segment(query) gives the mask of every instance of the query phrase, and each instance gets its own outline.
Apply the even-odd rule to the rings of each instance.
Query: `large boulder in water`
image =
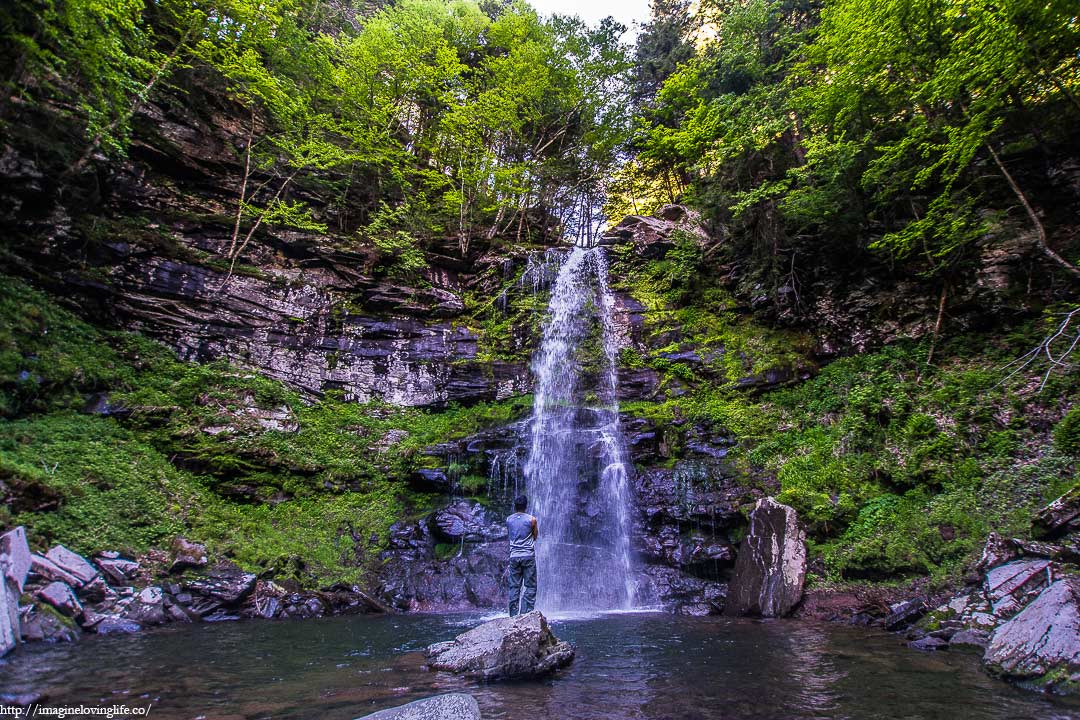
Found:
[[[983,660],[991,672],[1024,683],[1060,692],[1080,692],[1080,577],[1072,576],[1055,581],[1017,615],[997,628],[992,635]]]
[[[362,717],[356,720],[481,720],[481,714],[477,702],[471,695],[459,693],[436,696],[408,703],[400,706],[379,711]]]
[[[758,501],[750,516],[749,534],[742,544],[737,559],[733,579],[729,585],[725,614],[734,616],[757,615],[764,617],[780,617],[789,613],[802,598],[807,558],[804,530],[800,527],[795,509],[764,497]]]
[[[497,619],[483,624],[450,641],[429,646],[425,652],[430,668],[445,670],[487,680],[535,677],[544,675],[569,664],[574,659],[575,649],[568,643],[560,640],[552,633],[544,616],[538,610],[522,615]]]

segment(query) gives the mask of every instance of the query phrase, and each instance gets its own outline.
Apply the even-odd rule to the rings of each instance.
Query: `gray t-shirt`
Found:
[[[508,530],[510,546],[509,559],[529,557],[534,557],[534,539],[532,535],[532,525],[535,520],[534,516],[525,513],[515,512],[506,519]]]

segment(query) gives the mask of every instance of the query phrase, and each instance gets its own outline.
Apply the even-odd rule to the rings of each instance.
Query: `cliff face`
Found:
[[[0,218],[9,239],[9,259],[88,314],[108,323],[144,333],[173,347],[184,360],[201,361],[222,358],[257,370],[313,396],[335,389],[360,402],[377,399],[400,405],[428,406],[502,399],[528,390],[526,365],[492,358],[482,342],[465,300],[498,294],[524,264],[524,252],[510,248],[495,253],[487,237],[477,238],[463,257],[452,239],[428,242],[426,269],[398,279],[381,269],[379,253],[349,233],[321,234],[264,225],[238,259],[235,273],[228,273],[245,138],[237,119],[214,105],[185,104],[174,98],[140,109],[137,139],[127,160],[107,164],[96,175],[64,180],[54,158],[39,159],[31,145],[7,145],[0,161],[5,211]],[[347,225],[340,209],[319,208],[319,218],[331,227]]]

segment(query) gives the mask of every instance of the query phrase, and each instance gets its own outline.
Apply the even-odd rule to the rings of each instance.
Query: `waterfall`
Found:
[[[635,603],[630,545],[630,494],[628,468],[619,423],[616,369],[617,342],[612,322],[613,299],[607,284],[607,263],[602,249],[575,247],[562,262],[552,288],[541,346],[534,357],[535,395],[529,450],[524,470],[531,502],[530,511],[538,517],[540,530],[537,551],[539,586],[537,607],[547,612],[630,608]]]

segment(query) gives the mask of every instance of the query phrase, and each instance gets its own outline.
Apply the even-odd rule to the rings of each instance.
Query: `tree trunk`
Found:
[[[1038,247],[1043,254],[1065,269],[1076,279],[1080,279],[1080,268],[1063,258],[1048,246],[1046,230],[1032,206],[989,142],[987,142],[986,146],[1003,176],[1021,203],[1035,227]]]

